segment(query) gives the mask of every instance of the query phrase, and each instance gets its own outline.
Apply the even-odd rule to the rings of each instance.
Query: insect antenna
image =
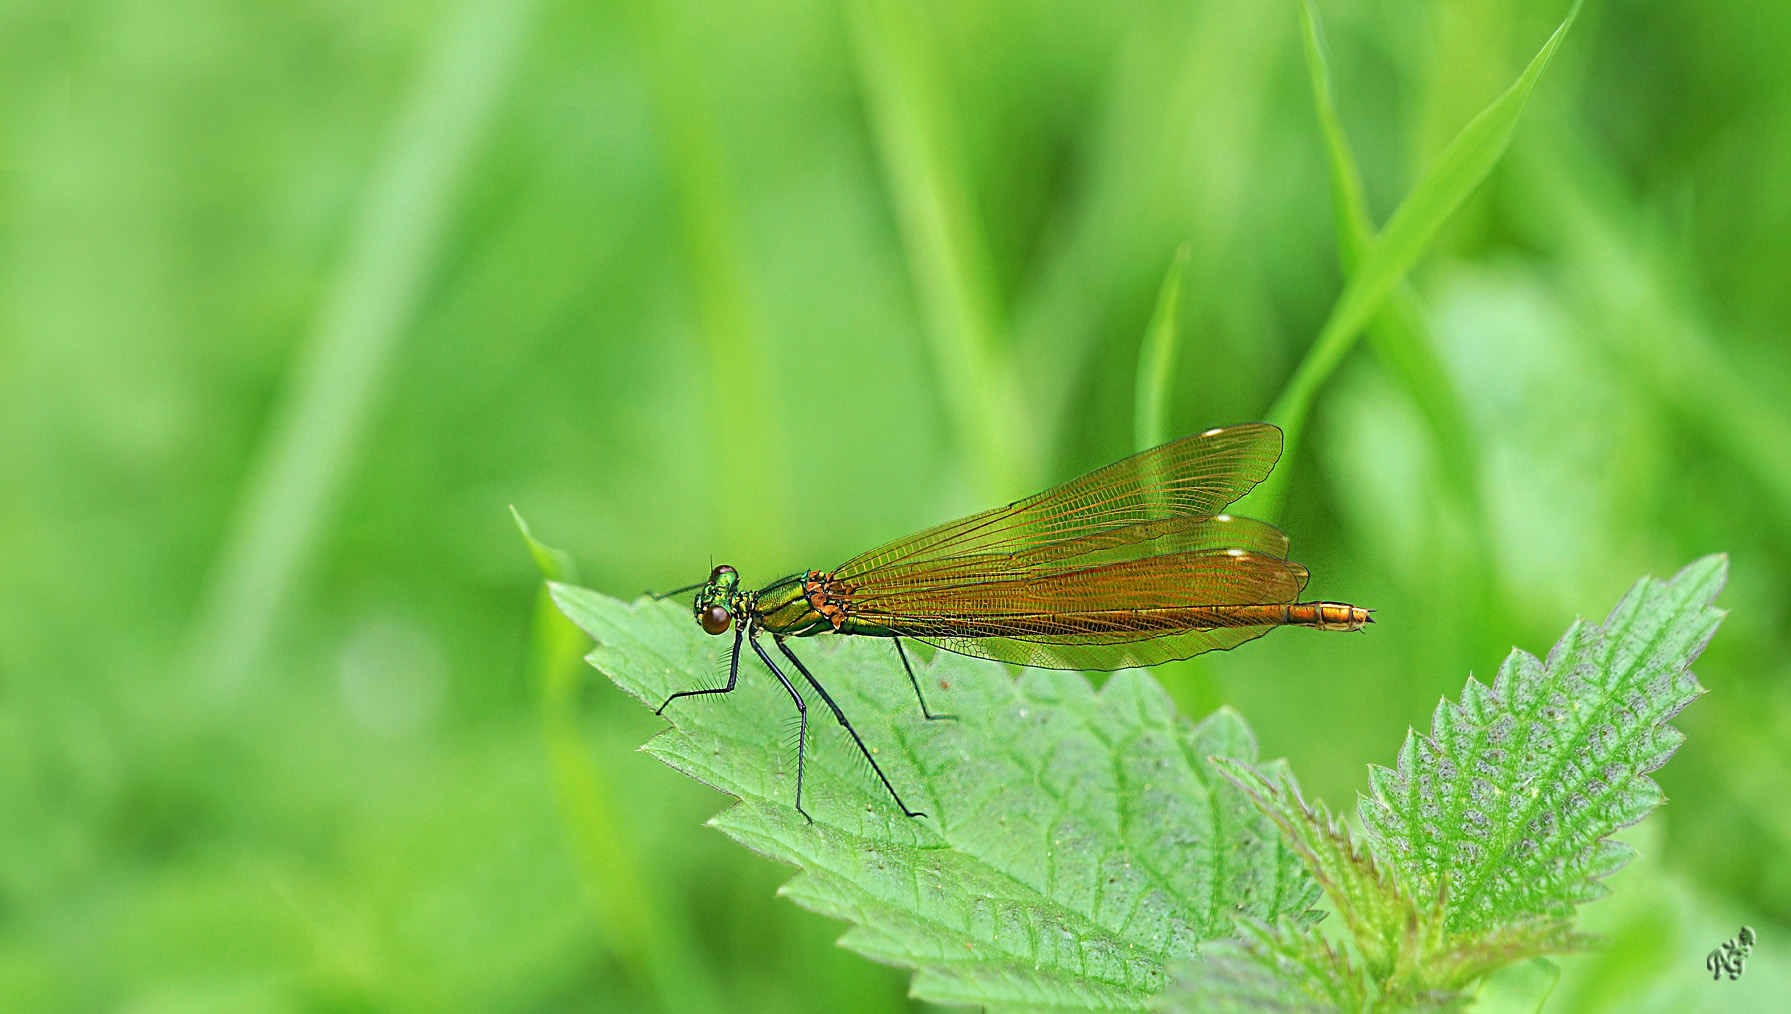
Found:
[[[655,600],[663,600],[673,596],[690,592],[704,587],[707,582],[703,581],[667,591],[655,593],[649,590],[644,594]]]

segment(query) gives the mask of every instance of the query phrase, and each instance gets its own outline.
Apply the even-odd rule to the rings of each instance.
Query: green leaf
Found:
[[[1170,1014],[1350,1014],[1368,1009],[1370,988],[1361,970],[1354,966],[1345,950],[1324,938],[1314,927],[1240,921],[1241,937],[1207,947],[1200,961],[1177,965],[1175,981],[1159,1007]]]
[[[953,89],[937,34],[925,8],[902,0],[854,0],[846,5],[855,61],[866,109],[907,260],[945,408],[961,445],[974,463],[974,477],[996,495],[1005,497],[1030,483],[1042,459],[1025,423],[1029,408],[1022,396],[1001,300],[964,149],[963,132],[952,109]]]
[[[1176,964],[1171,987],[1160,1000],[1160,1010],[1195,1012],[1333,1012],[1337,1014],[1399,1014],[1462,1010],[1473,1002],[1475,1011],[1535,1010],[1552,988],[1556,966],[1536,956],[1581,947],[1585,940],[1560,922],[1520,921],[1453,940],[1442,933],[1439,908],[1409,911],[1400,970],[1391,976],[1380,975],[1353,960],[1362,950],[1322,935],[1316,927],[1239,920],[1240,936],[1205,947],[1198,961]],[[1463,988],[1484,976],[1487,983],[1474,997]]]
[[[1598,896],[1601,878],[1623,864],[1628,852],[1605,837],[1644,816],[1661,798],[1647,774],[1665,762],[1683,737],[1665,723],[1701,692],[1689,669],[1723,616],[1711,605],[1726,576],[1726,559],[1717,555],[1694,562],[1667,584],[1644,578],[1599,627],[1576,622],[1544,663],[1515,651],[1490,689],[1470,679],[1461,704],[1440,704],[1430,737],[1408,736],[1397,770],[1373,769],[1374,796],[1361,802],[1369,848],[1361,848],[1322,803],[1308,805],[1290,778],[1217,757],[1212,764],[1273,820],[1310,870],[1340,917],[1339,941],[1308,928],[1242,918],[1239,939],[1208,946],[1196,961],[1179,966],[1162,1006],[1167,1010],[1388,1012],[1475,1009],[1535,1011],[1551,991],[1559,970],[1541,956],[1582,948],[1589,939],[1572,929],[1573,904]]]
[[[1160,445],[1169,439],[1169,406],[1180,340],[1179,325],[1180,297],[1191,249],[1186,242],[1179,247],[1166,274],[1139,353],[1134,405],[1135,425],[1134,450],[1141,451]]]
[[[1576,0],[1567,15],[1518,79],[1453,137],[1429,172],[1416,184],[1363,254],[1359,265],[1346,284],[1317,338],[1267,416],[1284,431],[1287,454],[1296,447],[1317,393],[1394,290],[1427,249],[1442,226],[1477,188],[1505,153],[1531,93],[1578,14],[1582,0]],[[1239,512],[1272,518],[1278,514],[1288,468],[1274,471],[1245,501]]]
[[[1222,775],[1245,791],[1255,804],[1277,824],[1319,883],[1363,957],[1367,972],[1383,979],[1392,972],[1401,952],[1402,936],[1413,922],[1419,908],[1408,892],[1377,863],[1373,855],[1353,842],[1347,828],[1333,818],[1322,801],[1309,806],[1291,782],[1272,779],[1246,765],[1223,759],[1214,760]]]
[[[1424,415],[1439,449],[1450,491],[1476,518],[1475,530],[1481,529],[1476,457],[1471,444],[1466,412],[1443,363],[1424,333],[1423,312],[1408,282],[1403,281],[1389,294],[1387,304],[1369,323],[1367,334],[1375,354],[1405,386]],[[1336,108],[1322,22],[1313,0],[1303,0],[1300,11],[1306,62],[1330,172],[1340,259],[1346,274],[1355,275],[1374,240],[1375,231],[1359,166]],[[1483,554],[1489,552],[1482,537],[1475,548]]]
[[[1198,945],[1230,936],[1239,917],[1308,923],[1318,889],[1244,794],[1214,774],[1209,755],[1253,761],[1256,744],[1241,718],[1224,709],[1195,726],[1177,716],[1162,689],[1142,672],[1119,672],[1098,693],[1080,673],[1024,671],[1017,680],[1001,665],[942,653],[915,666],[932,705],[962,716],[958,721],[925,722],[890,644],[870,639],[822,637],[793,644],[845,711],[910,805],[931,815],[919,821],[901,816],[842,732],[816,726],[803,799],[816,822],[807,824],[794,810],[791,700],[748,652],[735,693],[676,701],[665,713],[674,726],[645,748],[675,768],[741,799],[711,822],[749,847],[803,869],[782,891],[800,904],[854,924],[841,943],[870,957],[917,970],[912,992],[926,1000],[1007,1010],[1143,1010],[1164,987],[1168,963],[1192,957]],[[588,661],[653,708],[675,691],[721,683],[730,639],[705,636],[683,606],[645,600],[629,605],[585,589],[556,583],[551,590],[560,609],[598,642]]]
[[[1602,625],[1573,624],[1545,661],[1513,650],[1490,688],[1470,678],[1459,703],[1440,702],[1430,736],[1408,735],[1395,769],[1372,769],[1373,796],[1362,801],[1362,815],[1374,852],[1410,880],[1446,896],[1448,929],[1457,934],[1527,917],[1561,917],[1604,892],[1600,880],[1626,863],[1632,850],[1606,836],[1645,817],[1663,798],[1648,774],[1667,760],[1684,736],[1666,723],[1702,691],[1689,668],[1717,627],[1723,612],[1710,606],[1726,578],[1726,558],[1719,555],[1695,561],[1667,583],[1645,578],[1627,594]]]
[[[1240,787],[1278,825],[1319,882],[1340,918],[1341,929],[1362,961],[1363,995],[1374,995],[1378,1011],[1431,1010],[1468,1002],[1463,989],[1493,970],[1541,955],[1574,949],[1584,942],[1563,919],[1524,918],[1475,931],[1451,935],[1446,926],[1447,905],[1440,891],[1420,897],[1414,885],[1355,842],[1341,822],[1333,818],[1322,802],[1309,806],[1289,779],[1268,776],[1234,760],[1214,759],[1222,775]],[[1340,982],[1333,945],[1311,936],[1281,934],[1272,947],[1245,939],[1257,959],[1295,947],[1302,959],[1286,966],[1287,988],[1309,995],[1337,996]],[[1232,982],[1233,972],[1194,969],[1182,977],[1187,982]],[[1342,1010],[1361,1010],[1361,1004],[1344,1004]]]
[[[574,581],[578,580],[576,564],[570,555],[559,549],[548,546],[536,538],[527,522],[513,504],[509,507],[514,522],[528,547],[533,561],[544,578],[549,581]]]

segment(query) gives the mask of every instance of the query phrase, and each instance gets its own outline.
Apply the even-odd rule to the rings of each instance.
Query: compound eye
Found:
[[[735,569],[728,565],[720,565],[713,569],[709,579],[712,584],[721,581],[724,575],[731,577],[736,574]]]
[[[720,605],[711,605],[699,614],[699,621],[703,629],[710,635],[720,635],[731,627],[731,616],[727,609]]]

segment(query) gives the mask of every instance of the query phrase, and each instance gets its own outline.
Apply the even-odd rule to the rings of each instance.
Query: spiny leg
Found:
[[[904,668],[919,701],[923,715],[928,720],[954,720],[958,717],[954,714],[941,713],[937,714],[931,713],[920,689],[918,681],[912,669],[899,637],[892,637],[893,641]]]
[[[655,715],[661,714],[672,701],[682,697],[733,692],[736,686],[743,629],[737,629],[732,650],[730,654],[728,681],[723,688],[708,688],[675,692],[656,710]]]
[[[776,665],[754,636],[748,639],[753,649],[791,696],[799,712],[799,732],[797,756],[795,807],[800,814],[812,824],[814,819],[801,807],[804,760],[804,752],[807,738],[806,729],[806,704],[796,689]]]
[[[833,713],[841,726],[847,731],[888,792],[906,816],[916,818],[926,816],[923,812],[910,810],[903,802],[863,741],[834,700],[792,651],[781,637],[774,637],[777,645],[782,653],[792,662],[807,681],[822,697]]]

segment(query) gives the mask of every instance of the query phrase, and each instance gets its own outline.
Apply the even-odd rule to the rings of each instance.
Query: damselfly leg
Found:
[[[905,671],[917,696],[924,717],[928,720],[956,720],[957,715],[944,713],[935,714],[930,711],[922,693],[917,679],[913,671],[899,637],[892,637],[893,641]]]
[[[737,630],[729,661],[729,673],[726,685],[718,688],[706,688],[682,691],[673,694],[656,710],[655,715],[662,714],[666,707],[673,701],[682,697],[729,693],[735,689],[737,681],[740,650],[744,629]]]
[[[799,713],[799,730],[797,750],[795,808],[808,822],[813,823],[813,817],[801,806],[804,766],[804,757],[807,741],[807,712],[806,703],[796,689],[776,665],[755,637],[749,637],[749,642],[755,652],[790,695]]]
[[[907,817],[916,818],[926,816],[923,812],[911,810],[904,803],[872,754],[840,708],[820,683],[793,652],[781,637],[774,637],[779,649],[794,665],[811,686],[818,692],[829,707],[842,727],[847,731],[890,795]],[[800,757],[799,753],[799,779],[800,775]]]

